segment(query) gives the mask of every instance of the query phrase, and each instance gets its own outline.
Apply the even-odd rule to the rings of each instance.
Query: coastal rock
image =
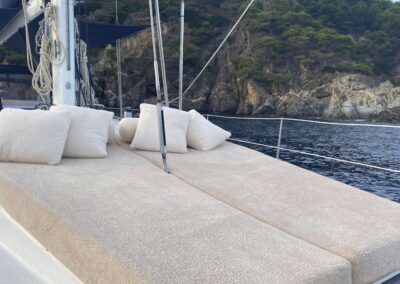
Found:
[[[211,91],[209,98],[210,110],[214,113],[232,113],[236,111],[238,107],[237,96],[237,90],[235,90],[235,85],[233,80],[232,80],[228,70],[227,55],[224,51],[218,58],[217,67],[218,65],[218,73]]]
[[[341,72],[321,72],[311,66],[309,61],[300,59],[296,64],[288,60],[283,60],[278,64],[272,60],[268,60],[261,66],[256,65],[258,59],[254,55],[254,36],[246,28],[237,30],[234,43],[229,41],[183,99],[183,107],[187,110],[194,108],[202,112],[247,115],[270,115],[290,117],[310,117],[328,119],[358,119],[388,121],[400,121],[400,90],[399,83],[400,65],[391,78],[392,82],[383,80],[377,76],[370,76]],[[123,72],[123,104],[136,108],[142,102],[155,102],[155,87],[150,32],[146,30],[128,39],[123,40],[122,48]],[[118,107],[115,50],[112,46],[108,47],[95,57],[93,71],[96,93],[103,104]],[[166,48],[167,74],[170,100],[178,96],[178,75],[176,66],[179,50]],[[209,53],[198,53],[186,54],[189,64],[185,63],[184,87],[187,87],[196,76],[203,66],[202,62],[207,62]],[[166,25],[162,27],[166,37],[166,47],[174,43],[168,35],[180,33],[174,26]],[[241,61],[245,62],[243,69],[250,68],[249,73],[237,71]],[[257,68],[257,75],[250,73]],[[189,46],[188,50],[196,50]]]
[[[327,89],[331,94],[329,103],[323,114],[324,118],[365,119],[376,119],[393,120],[400,116],[398,109],[400,106],[400,87],[394,87],[392,83],[388,81],[382,82],[377,82],[368,76],[354,75],[345,75],[334,79]]]
[[[287,92],[275,94],[276,104],[275,111],[277,115],[293,117],[320,117],[326,119],[360,119],[373,120],[396,121],[400,120],[400,87],[396,87],[389,81],[380,82],[368,76],[352,74],[339,74],[328,80],[321,81],[322,84],[302,89],[291,89]],[[248,93],[245,101],[250,101],[255,102],[254,98],[254,94]],[[257,106],[262,105],[257,100]],[[268,99],[263,102],[268,103]]]
[[[240,98],[240,103],[236,114],[250,114],[255,115],[268,114],[272,114],[274,110],[274,97],[270,94],[255,81],[253,80],[249,80],[244,83],[244,87],[241,93]]]

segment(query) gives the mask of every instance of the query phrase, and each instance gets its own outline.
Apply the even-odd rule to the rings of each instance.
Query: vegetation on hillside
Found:
[[[276,65],[289,61],[304,66],[313,66],[324,72],[352,72],[386,76],[390,76],[400,60],[400,4],[387,0],[257,0],[239,28],[250,31],[253,40],[251,48],[252,54],[234,59],[237,75],[262,76],[262,67],[272,62]],[[210,43],[222,37],[227,29],[247,4],[245,0],[204,0],[200,1],[186,0],[186,24],[187,22],[186,61],[191,64],[198,57],[200,52],[207,57],[211,47]],[[87,0],[85,6],[80,7],[79,12],[83,17],[86,12],[90,19],[109,23],[115,22],[115,0]],[[119,17],[121,22],[125,22],[129,16],[139,12],[147,12],[147,2],[140,0],[119,0]],[[178,24],[179,0],[160,0],[163,20],[172,25]],[[0,62],[22,63],[23,58],[0,45]],[[172,46],[165,46],[172,54],[178,50],[178,34],[170,34]],[[281,80],[280,74],[270,74],[264,79]]]
[[[400,84],[400,4],[387,0],[257,0],[229,41],[223,52],[228,58],[230,76],[237,78],[252,78],[268,88],[272,86],[301,85],[300,77],[305,73],[317,76],[327,75],[338,72],[366,74],[381,79],[389,79],[395,84]],[[185,85],[194,77],[218,45],[228,30],[249,2],[242,0],[186,0],[185,76]],[[179,43],[179,0],[160,0],[162,21],[167,26],[164,38],[167,65],[171,88],[176,93],[178,73]],[[147,48],[134,57],[130,51],[123,54],[123,72],[137,81],[128,80],[131,84],[144,79],[148,83],[155,79],[151,69],[152,56],[151,48]],[[75,10],[78,15],[98,22],[115,23],[115,0],[88,0]],[[119,19],[122,24],[148,23],[148,2],[140,0],[119,0]],[[24,57],[16,54],[0,46],[0,62],[21,63]],[[115,60],[110,60],[111,65],[104,66],[102,73],[97,69],[96,79],[107,81],[109,77],[115,75]],[[116,55],[111,48],[105,51],[99,50],[92,51],[91,60],[92,64],[98,63],[101,56],[112,58]],[[107,85],[111,82],[96,82],[98,95],[104,96],[103,103],[107,103],[106,89],[114,91],[115,86]],[[210,72],[216,69],[215,65],[210,67]]]
[[[233,59],[237,76],[250,76],[260,80],[277,82],[286,81],[295,75],[287,68],[288,64],[302,68],[308,68],[326,73],[339,72],[348,72],[359,73],[390,78],[398,65],[400,60],[400,3],[394,3],[388,0],[257,0],[240,26],[240,30],[246,30],[251,34],[250,52],[236,53]],[[229,27],[249,2],[240,0],[205,0],[201,1],[187,0],[186,5],[187,40],[185,54],[186,64],[189,69],[201,63],[201,59],[207,57]],[[108,22],[115,22],[113,0],[88,0],[88,6],[92,19]],[[162,19],[173,27],[178,25],[179,1],[161,0]],[[120,18],[123,22],[132,14],[139,12],[147,12],[147,2],[136,0],[121,0],[120,5]],[[178,50],[178,33],[169,33],[166,48],[171,54],[171,62],[175,62]],[[273,66],[267,72],[265,66]],[[234,36],[230,42],[234,44]]]
[[[22,65],[26,65],[26,57],[24,54],[18,53],[8,48],[4,45],[0,45],[0,63],[3,64],[11,64]]]

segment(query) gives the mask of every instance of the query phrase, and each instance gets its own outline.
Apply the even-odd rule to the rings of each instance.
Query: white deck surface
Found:
[[[0,284],[24,284],[49,283],[70,284],[81,283],[81,281],[64,266],[42,246],[18,224],[0,207]]]

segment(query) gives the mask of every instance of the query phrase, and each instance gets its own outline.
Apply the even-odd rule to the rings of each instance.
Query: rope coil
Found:
[[[65,49],[58,35],[56,22],[57,22],[55,7],[49,2],[44,9],[44,19],[40,22],[38,31],[35,37],[36,51],[40,56],[40,60],[37,66],[35,66],[32,54],[29,32],[29,27],[27,9],[27,0],[22,0],[22,4],[24,16],[27,57],[27,64],[29,69],[32,74],[32,87],[39,95],[45,104],[47,103],[47,99],[52,89],[53,85],[52,70],[51,71],[52,64],[56,65],[62,63],[65,57]]]

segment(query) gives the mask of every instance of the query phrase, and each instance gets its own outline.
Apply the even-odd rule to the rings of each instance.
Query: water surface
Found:
[[[285,121],[283,126],[282,147],[347,160],[359,162],[392,169],[400,170],[400,128],[384,128],[328,125],[313,124],[294,121]],[[327,160],[320,158],[313,157],[281,151],[280,159],[301,167],[389,199],[400,203],[400,173],[395,173]],[[263,144],[267,144],[276,146],[278,142],[279,127],[280,121],[246,120],[234,120],[211,117],[210,120],[220,126],[232,132],[232,137]],[[244,145],[268,155],[275,157],[276,150],[254,145]]]

